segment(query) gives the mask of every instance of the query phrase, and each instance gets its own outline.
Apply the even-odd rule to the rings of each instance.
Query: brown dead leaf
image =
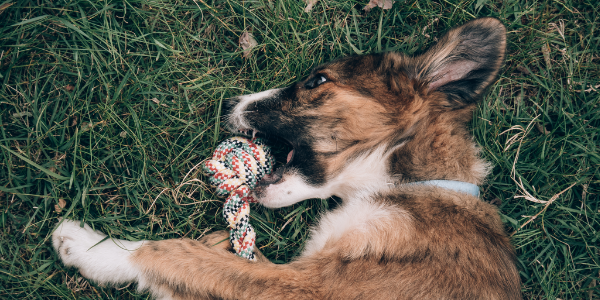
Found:
[[[63,88],[67,91],[69,91],[69,92],[74,90],[74,86],[69,84],[70,85],[67,85]]]
[[[258,44],[257,42],[251,34],[247,32],[245,32],[240,36],[239,43],[240,45],[244,51],[243,58],[247,58],[251,56],[251,49],[257,46]]]
[[[313,7],[319,0],[305,0],[305,1],[307,5],[307,7],[303,10],[308,13],[309,12],[311,11]]]
[[[167,105],[163,103],[161,105],[161,102],[156,98],[151,98],[153,99],[149,99],[158,105],[160,105],[164,107],[168,107]]]
[[[63,210],[62,209],[66,207],[66,201],[62,198],[60,198],[57,205],[55,205],[55,210],[58,214],[59,213]]]
[[[519,65],[518,67],[517,65],[517,70],[526,75],[530,75],[530,72],[524,67]]]
[[[85,132],[93,128],[94,125],[93,122],[83,122],[81,123],[81,127],[80,131],[82,132]]]
[[[539,132],[546,135],[550,134],[550,131],[549,131],[543,126],[538,123],[533,124],[535,125],[536,129],[538,129],[538,131],[541,131]]]
[[[388,9],[392,8],[394,0],[370,0],[370,2],[362,9],[368,12],[373,8],[377,6],[382,8],[383,9]]]

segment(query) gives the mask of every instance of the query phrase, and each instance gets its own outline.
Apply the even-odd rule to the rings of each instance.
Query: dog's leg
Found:
[[[205,236],[198,241],[202,242],[205,245],[210,248],[217,249],[221,249],[233,253],[233,248],[230,242],[229,237],[230,235],[228,231],[223,230],[219,231],[213,232]],[[256,246],[254,251],[257,262],[266,263],[271,263],[260,251]]]
[[[214,299],[318,299],[320,290],[318,276],[311,276],[310,266],[295,263],[284,265],[278,265],[263,261],[253,262],[239,257],[223,248],[216,247],[210,248],[205,244],[210,238],[199,241],[186,239],[176,240],[153,241],[143,245],[133,256],[134,264],[141,270],[145,285],[141,288],[147,288],[153,291],[158,290],[170,293],[174,298],[183,299],[196,299],[201,298]]]
[[[232,253],[228,232],[220,231],[210,234],[198,241],[186,239],[175,239],[160,241],[141,241],[135,242],[113,239],[106,239],[106,235],[94,230],[86,224],[82,228],[79,221],[65,220],[54,232],[52,238],[54,247],[65,265],[78,268],[83,276],[100,284],[121,284],[129,282],[137,282],[140,290],[149,290],[158,299],[210,299],[214,298],[233,299],[258,298],[315,298],[314,293],[319,289],[309,282],[314,280],[289,265],[276,265],[269,262],[260,252],[256,250],[257,262],[251,262]]]

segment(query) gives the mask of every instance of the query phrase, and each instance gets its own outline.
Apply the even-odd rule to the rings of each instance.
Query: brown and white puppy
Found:
[[[266,207],[284,207],[309,198],[342,197],[343,204],[322,216],[300,256],[288,264],[274,265],[260,255],[256,263],[235,256],[227,243],[218,243],[227,237],[227,232],[216,232],[198,241],[186,239],[134,242],[108,240],[97,244],[106,236],[74,221],[64,221],[53,234],[53,244],[65,265],[78,267],[82,275],[100,283],[137,282],[140,289],[148,289],[155,297],[163,299],[521,299],[520,282],[513,251],[495,207],[467,193],[426,184],[410,184],[430,180],[452,180],[481,185],[488,170],[488,164],[480,158],[467,128],[477,101],[495,79],[504,58],[506,39],[504,26],[492,17],[472,21],[450,31],[429,51],[415,58],[393,53],[346,57],[315,68],[307,79],[288,87],[234,98],[229,120],[229,129],[257,131],[287,140],[294,148],[286,165],[264,180],[255,192],[258,199]]]

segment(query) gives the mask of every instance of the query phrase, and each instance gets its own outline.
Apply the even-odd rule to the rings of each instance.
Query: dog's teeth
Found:
[[[255,138],[258,131],[253,129],[237,129],[237,132],[244,135],[248,136],[252,136],[252,138]]]

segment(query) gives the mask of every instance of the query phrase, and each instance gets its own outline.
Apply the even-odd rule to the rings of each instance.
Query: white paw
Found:
[[[129,259],[134,251],[138,249],[143,245],[143,241],[135,242],[113,239],[109,238],[102,241],[107,236],[94,230],[86,224],[82,228],[79,221],[64,220],[60,226],[56,228],[52,236],[53,246],[66,266],[72,266],[78,268],[80,273],[85,277],[93,280],[99,283],[111,283],[118,284],[133,281],[137,281],[140,273],[138,269]]]

